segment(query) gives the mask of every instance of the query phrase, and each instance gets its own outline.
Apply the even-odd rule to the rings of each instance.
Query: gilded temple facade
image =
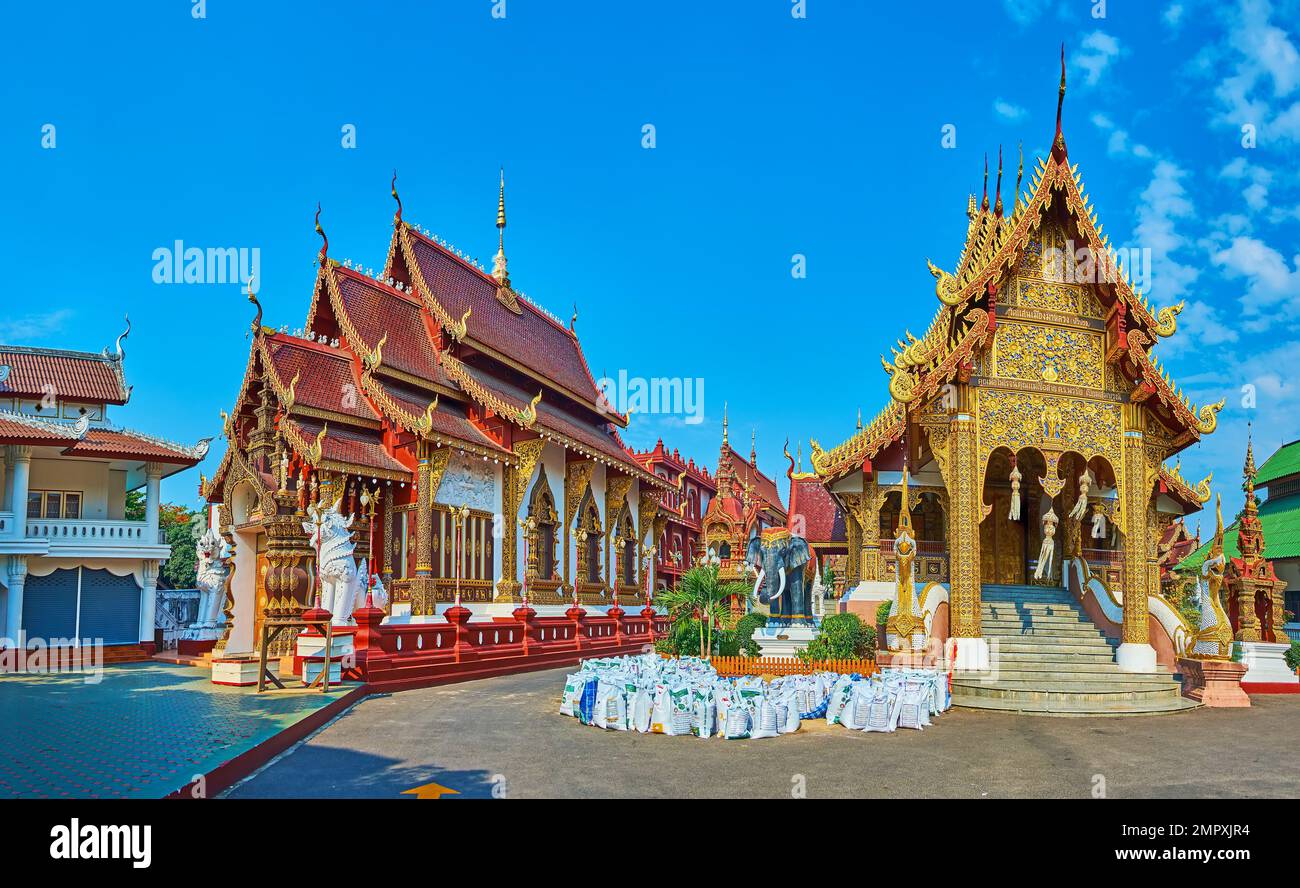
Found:
[[[981,639],[981,589],[985,586],[1062,586],[1062,565],[1073,558],[1084,558],[1092,575],[1124,595],[1123,626],[1117,662],[1128,671],[1152,671],[1156,661],[1148,636],[1147,595],[1159,593],[1159,542],[1169,524],[1208,500],[1210,478],[1193,487],[1164,462],[1215,429],[1221,404],[1193,407],[1152,354],[1159,340],[1175,335],[1180,304],[1157,310],[1127,281],[1067,152],[1058,105],[1057,127],[1050,155],[1039,161],[1022,195],[1023,160],[1017,174],[1014,203],[1006,209],[1001,196],[1002,158],[990,207],[987,163],[982,200],[968,199],[966,244],[952,273],[929,263],[938,305],[924,336],[907,335],[883,362],[891,400],[882,412],[846,441],[828,450],[812,443],[812,466],[847,515],[847,585],[893,585],[901,484],[905,465],[911,474],[910,519],[917,546],[915,582],[947,584],[950,594],[950,632],[957,640],[959,662],[976,665],[987,661],[987,642]],[[1066,93],[1063,67],[1059,100]]]

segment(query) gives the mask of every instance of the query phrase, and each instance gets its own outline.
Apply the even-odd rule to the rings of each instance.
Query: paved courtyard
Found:
[[[1295,767],[1293,740],[1300,728],[1300,696],[1256,697],[1253,709],[1199,710],[1187,714],[1107,719],[1063,719],[951,711],[926,730],[870,735],[808,722],[797,735],[757,741],[725,741],[601,731],[557,714],[564,669],[368,698],[297,748],[229,792],[232,797],[394,797],[431,783],[459,793],[441,798],[504,797],[787,797],[800,785],[809,797],[1088,797],[1100,786],[1108,797],[1286,797],[1300,794],[1300,771]]]
[[[87,683],[83,674],[0,675],[0,723],[5,734],[0,746],[0,798],[158,798],[182,788],[197,775],[204,774],[297,723],[347,691],[290,691],[259,696],[246,690],[212,685],[205,670],[159,663],[140,663],[105,667],[101,683]]]

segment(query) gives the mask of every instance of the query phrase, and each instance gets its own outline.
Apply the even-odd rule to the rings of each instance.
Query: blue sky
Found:
[[[626,436],[637,447],[664,440],[713,464],[723,401],[729,401],[734,443],[744,452],[755,428],[761,468],[782,475],[781,441],[837,443],[884,405],[886,380],[877,358],[905,328],[923,329],[936,307],[926,257],[951,269],[962,242],[967,194],[979,188],[983,155],[1024,142],[1027,167],[1052,137],[1060,42],[1066,42],[1070,84],[1064,115],[1069,146],[1114,243],[1153,250],[1152,302],[1188,300],[1179,335],[1156,349],[1197,403],[1228,397],[1219,431],[1183,457],[1184,474],[1194,481],[1213,468],[1230,513],[1237,508],[1246,419],[1254,419],[1260,456],[1297,437],[1300,186],[1295,160],[1300,133],[1300,67],[1297,2],[1044,2],[889,4],[806,0],[801,20],[788,0],[740,0],[685,4],[506,0],[506,17],[493,18],[494,1],[278,4],[208,0],[201,20],[186,0],[126,4],[74,3],[11,10],[1,89],[7,122],[0,144],[5,196],[0,231],[9,279],[0,342],[99,350],[132,314],[127,370],[136,392],[118,422],[183,441],[217,433],[246,363],[251,310],[236,286],[154,284],[153,250],[173,245],[258,248],[268,324],[302,325],[319,242],[310,223],[318,200],[334,256],[382,266],[393,212],[387,181],[395,166],[407,216],[487,263],[493,252],[497,166],[507,168],[510,266],[515,285],[564,319],[578,306],[578,329],[594,373],[705,379],[705,422],[644,416]],[[195,503],[195,472],[166,482],[168,498]],[[790,276],[793,254],[806,255],[807,278]],[[341,128],[356,126],[356,149],[341,147]],[[1242,124],[1255,126],[1257,147],[1242,148]],[[944,125],[956,126],[957,148],[940,146]],[[656,127],[656,148],[642,148],[643,125]],[[55,148],[42,148],[43,125],[55,125]],[[1242,408],[1245,384],[1255,385],[1256,408]]]

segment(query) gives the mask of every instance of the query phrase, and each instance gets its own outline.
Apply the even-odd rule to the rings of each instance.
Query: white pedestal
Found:
[[[799,651],[803,650],[816,636],[818,631],[815,627],[805,626],[787,626],[783,627],[760,627],[754,631],[752,638],[759,646],[761,657],[793,657]]]
[[[1116,652],[1116,664],[1122,672],[1152,673],[1157,671],[1157,665],[1156,652],[1150,644],[1138,643],[1121,643]]]
[[[325,651],[325,639],[323,635],[307,634],[299,634],[296,640],[296,654],[302,661],[302,681],[308,685],[318,678],[323,668]],[[341,681],[344,664],[351,668],[355,663],[354,635],[356,631],[355,626],[345,628],[336,628],[331,640],[329,682],[333,684]]]
[[[1241,679],[1242,683],[1262,683],[1295,684],[1300,683],[1300,677],[1289,669],[1285,661],[1285,655],[1290,646],[1286,644],[1259,642],[1234,642],[1232,659],[1246,666],[1248,670]]]
[[[186,640],[194,640],[199,641],[216,640],[220,638],[224,627],[220,626],[204,624],[192,624],[182,632],[180,637]]]
[[[985,672],[989,670],[989,645],[987,639],[980,638],[957,637],[952,639],[956,644],[956,659],[953,667],[955,671],[972,672]]]
[[[211,681],[215,684],[240,687],[256,686],[258,680],[259,658],[251,655],[237,655],[212,659]],[[268,670],[278,675],[278,659],[268,660]]]

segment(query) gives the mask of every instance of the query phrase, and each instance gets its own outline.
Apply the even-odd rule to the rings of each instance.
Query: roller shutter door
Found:
[[[45,576],[27,576],[25,585],[22,604],[23,610],[22,625],[29,641],[39,639],[47,643],[52,639],[72,639],[76,636],[78,569],[61,569]]]
[[[132,644],[138,642],[141,590],[132,575],[119,577],[108,571],[83,568],[81,582],[80,636],[84,639],[103,639],[103,644]]]

